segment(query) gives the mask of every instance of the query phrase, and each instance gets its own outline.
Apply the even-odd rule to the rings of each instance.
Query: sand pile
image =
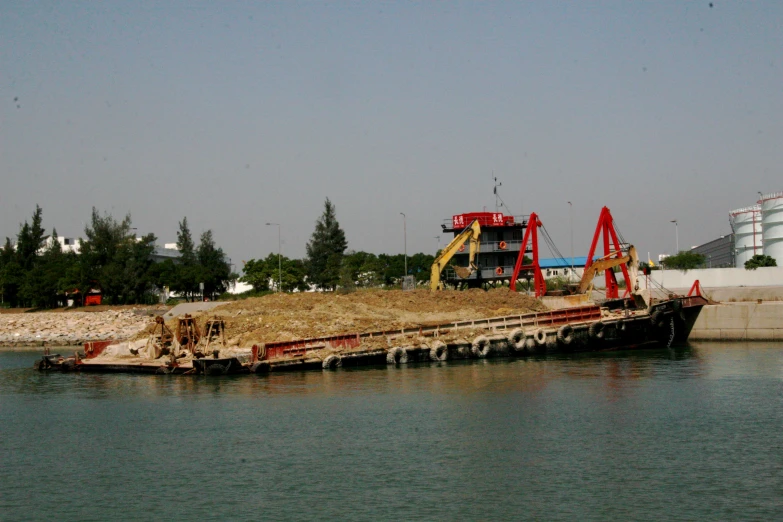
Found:
[[[524,313],[547,310],[542,304],[533,298],[504,289],[485,291],[477,289],[465,291],[446,291],[434,293],[427,290],[404,292],[400,290],[364,290],[346,294],[326,293],[275,294],[229,303],[199,316],[198,324],[202,326],[206,317],[219,316],[225,320],[229,346],[240,346],[313,337],[404,328],[454,321]],[[176,327],[176,318],[166,322],[173,331]]]

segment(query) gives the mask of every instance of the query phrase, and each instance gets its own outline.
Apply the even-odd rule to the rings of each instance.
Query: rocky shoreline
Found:
[[[46,312],[15,314],[0,314],[0,347],[13,347],[62,346],[81,345],[88,341],[116,339],[123,340],[132,338],[151,323],[150,310],[140,309],[126,309],[95,312]]]

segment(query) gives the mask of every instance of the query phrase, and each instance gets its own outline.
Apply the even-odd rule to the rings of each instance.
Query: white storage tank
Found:
[[[745,262],[751,258],[755,253],[762,254],[762,230],[761,209],[760,205],[755,205],[750,207],[741,208],[730,212],[729,216],[730,224],[735,236],[735,267],[744,268]]]
[[[763,236],[763,254],[775,259],[779,266],[783,266],[783,192],[776,192],[774,193],[764,194],[761,199],[762,234]]]

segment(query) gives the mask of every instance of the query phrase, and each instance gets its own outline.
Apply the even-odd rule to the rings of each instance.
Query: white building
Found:
[[[60,245],[63,252],[73,252],[77,254],[80,253],[81,243],[81,239],[58,236],[57,240]],[[53,240],[52,236],[46,236],[44,239],[43,245],[38,251],[39,254],[43,254],[47,250],[51,248],[53,244]]]

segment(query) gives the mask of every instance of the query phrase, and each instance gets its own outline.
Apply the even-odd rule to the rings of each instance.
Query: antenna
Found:
[[[502,186],[502,182],[498,182],[498,178],[494,176],[494,169],[492,172],[493,181],[494,181],[493,193],[495,197],[495,202],[496,212],[498,212],[500,207],[499,203],[503,203],[499,196],[498,193],[498,187]]]
[[[502,187],[502,182],[499,182],[497,177],[494,176],[494,170],[492,171],[494,184],[493,193],[495,197],[495,204],[496,212],[498,212],[501,207],[507,210],[508,214],[513,215],[513,213],[505,203],[501,197],[498,191],[498,187]]]

